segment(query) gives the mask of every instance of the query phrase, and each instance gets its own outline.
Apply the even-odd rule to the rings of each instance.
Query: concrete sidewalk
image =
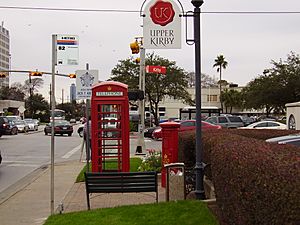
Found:
[[[31,181],[23,186],[23,187],[8,198],[1,202],[0,209],[1,221],[0,223],[4,225],[36,225],[43,224],[50,214],[50,166],[34,174],[34,177],[26,177]],[[83,167],[85,165],[78,161],[68,161],[70,162],[59,163],[55,165],[55,204],[55,208],[59,205],[69,192],[74,184],[76,177]]]
[[[19,191],[3,193],[9,196],[0,203],[0,210],[1,220],[0,224],[7,225],[42,225],[49,216],[50,214],[50,166],[37,171],[23,181],[23,186],[19,184]],[[79,173],[85,164],[77,160],[55,164],[55,214],[60,213],[60,209],[58,206],[62,203],[64,208],[63,213],[78,211],[87,210],[87,204],[85,188],[85,183],[75,183],[76,178]],[[107,194],[92,194],[90,197],[91,209],[113,207],[124,205],[155,203],[155,193],[111,193]],[[158,186],[159,193],[158,197],[159,201],[165,201],[165,189],[161,187],[160,180]]]

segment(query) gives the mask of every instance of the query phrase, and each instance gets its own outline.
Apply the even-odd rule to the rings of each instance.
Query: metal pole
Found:
[[[196,92],[196,163],[195,167],[196,175],[196,188],[195,193],[197,199],[205,199],[204,186],[203,187],[204,166],[201,155],[202,153],[202,145],[201,141],[202,137],[201,128],[201,47],[200,24],[200,11],[201,13],[200,7],[203,3],[203,1],[197,1],[193,0],[192,3],[195,6],[194,11],[194,30],[195,52],[195,68],[196,86],[195,84]]]
[[[50,202],[51,208],[51,215],[55,214],[54,213],[54,147],[55,143],[54,134],[54,121],[55,101],[55,75],[56,55],[56,45],[57,35],[52,35],[52,82],[51,89],[52,87],[51,94],[51,117],[52,121],[51,128],[51,181],[50,194],[51,198]]]
[[[89,113],[90,103],[90,99],[86,99],[86,152],[87,162],[86,166],[87,168],[87,172],[89,172],[89,168],[90,154],[90,136],[89,119]],[[87,72],[89,69],[89,65],[87,62],[86,67]]]
[[[31,119],[32,117],[32,110],[33,106],[32,97],[32,85],[31,74],[29,71],[29,90],[30,98],[29,96],[30,102],[30,107],[31,105],[30,114]]]
[[[145,151],[144,131],[145,123],[145,99],[141,100],[139,100],[139,107],[140,121],[138,129],[138,139],[137,144],[136,153],[141,153]],[[142,47],[144,46],[141,46],[140,51],[140,68],[139,85],[139,89],[143,91],[145,94],[145,48]]]

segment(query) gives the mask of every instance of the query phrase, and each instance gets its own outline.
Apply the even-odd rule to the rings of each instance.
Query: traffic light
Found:
[[[131,90],[133,91],[128,91],[128,99],[131,100],[137,101],[138,100],[143,100],[144,98],[144,91],[140,90]]]
[[[0,73],[0,78],[5,78],[7,75],[4,73]]]
[[[76,78],[76,74],[69,74],[69,78]]]
[[[43,73],[41,72],[36,71],[34,72],[33,70],[31,73],[30,71],[30,76],[42,76]]]
[[[139,41],[134,41],[136,42],[130,43],[130,47],[132,52],[132,54],[138,54],[140,49],[138,42]]]
[[[137,64],[141,63],[140,62],[140,58],[137,58],[133,61]]]

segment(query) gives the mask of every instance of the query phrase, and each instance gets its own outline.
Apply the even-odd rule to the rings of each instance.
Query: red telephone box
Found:
[[[130,165],[129,158],[129,113],[128,90],[128,86],[120,82],[106,81],[93,86],[92,88],[91,109],[91,136],[92,158],[92,172],[116,171],[129,172]]]

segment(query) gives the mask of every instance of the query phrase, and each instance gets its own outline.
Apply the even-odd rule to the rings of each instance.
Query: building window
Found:
[[[207,101],[210,102],[217,102],[217,95],[207,95]]]
[[[164,107],[159,107],[159,112],[165,112],[166,110],[166,108]]]

